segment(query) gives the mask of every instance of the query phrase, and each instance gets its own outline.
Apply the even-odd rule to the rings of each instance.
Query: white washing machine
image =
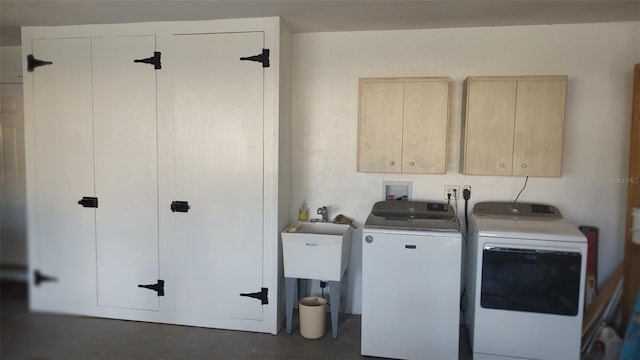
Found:
[[[459,335],[459,314],[462,244],[458,218],[451,207],[444,203],[408,201],[383,201],[375,204],[366,221],[363,232],[362,275],[362,324],[361,355],[403,359],[458,359]]]
[[[466,318],[474,359],[502,358],[515,359],[579,359],[583,310],[587,244],[586,238],[578,228],[563,218],[559,210],[552,205],[506,202],[483,202],[475,205],[470,217],[467,253]]]

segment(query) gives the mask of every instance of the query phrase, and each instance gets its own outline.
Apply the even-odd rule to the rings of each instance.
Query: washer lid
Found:
[[[375,203],[370,214],[365,223],[365,227],[372,228],[381,228],[415,230],[454,231],[459,233],[459,221],[452,207],[445,203],[437,202],[411,201],[381,201]]]

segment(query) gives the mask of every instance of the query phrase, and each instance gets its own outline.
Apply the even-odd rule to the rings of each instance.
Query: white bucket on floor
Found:
[[[304,338],[311,339],[317,339],[322,337],[325,333],[326,321],[326,308],[327,302],[325,299],[318,297],[305,297],[299,301],[299,311],[300,333]]]

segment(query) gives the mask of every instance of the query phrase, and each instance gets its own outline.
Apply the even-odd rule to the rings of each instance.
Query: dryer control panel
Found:
[[[529,217],[553,219],[558,219],[562,218],[560,211],[554,206],[546,204],[502,202],[480,202],[475,205],[473,209],[473,214],[477,216],[495,216],[518,217]]]

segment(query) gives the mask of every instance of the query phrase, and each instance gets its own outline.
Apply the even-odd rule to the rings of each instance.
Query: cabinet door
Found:
[[[514,118],[516,102],[516,88],[517,82],[513,80],[475,80],[467,82],[466,116],[465,129],[463,173],[469,175],[512,175],[512,168]]]
[[[542,79],[540,80],[519,80],[517,87],[517,105],[514,138],[513,165],[513,175],[524,176],[561,176],[563,136],[565,113],[566,80],[554,80]]]
[[[151,57],[155,49],[155,36],[125,36],[96,38],[92,39],[93,97],[95,156],[95,188],[99,203],[96,219],[98,298],[98,305],[151,310],[157,310],[159,306],[158,294],[152,290],[138,287],[139,284],[155,284],[158,279],[158,213],[157,162],[156,95],[156,71],[153,65],[136,63],[132,60]]]
[[[27,124],[27,148],[29,152],[29,181],[32,194],[29,201],[30,270],[55,278],[55,281],[45,281],[38,284],[31,278],[30,300],[33,309],[48,310],[74,310],[77,306],[96,305],[95,226],[95,209],[82,207],[77,203],[85,196],[94,196],[94,177],[91,72],[91,44],[88,38],[32,40],[32,50],[35,58],[52,62],[53,64],[36,68],[32,73],[33,89],[32,123]]]
[[[262,285],[263,243],[263,121],[263,75],[264,69],[260,63],[238,59],[260,53],[263,47],[263,33],[259,32],[217,34],[187,34],[174,36],[171,58],[167,60],[167,67],[171,68],[174,84],[175,200],[188,201],[190,207],[187,213],[177,212],[172,215],[175,269],[175,307],[180,317],[194,324],[211,322],[220,317],[258,320],[262,320],[262,305],[260,300],[239,295],[245,293],[260,292]],[[162,204],[163,211],[168,211],[168,204]],[[269,289],[271,295],[278,289]]]
[[[370,82],[363,79],[360,83],[359,124],[358,139],[358,172],[373,172],[396,173],[401,172],[402,162],[402,130],[404,98],[404,84],[400,82]]]
[[[404,109],[402,147],[402,173],[446,173],[446,156],[448,113],[449,81],[426,81],[424,82],[407,82],[404,86]]]

